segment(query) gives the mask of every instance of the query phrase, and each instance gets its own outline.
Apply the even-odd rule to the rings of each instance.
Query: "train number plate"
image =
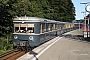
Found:
[[[27,41],[20,41],[20,46],[27,46],[28,45]]]

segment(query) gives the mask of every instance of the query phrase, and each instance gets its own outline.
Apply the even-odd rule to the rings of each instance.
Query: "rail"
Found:
[[[5,53],[1,55],[0,56],[0,60],[15,60],[26,53],[27,52],[29,51],[20,51],[12,50],[10,51]]]

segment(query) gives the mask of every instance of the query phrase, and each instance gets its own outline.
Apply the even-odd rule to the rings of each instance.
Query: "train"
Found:
[[[12,38],[13,44],[13,48],[16,49],[25,50],[23,49],[28,50],[29,50],[33,48],[34,47],[36,47],[54,38],[66,32],[70,31],[74,29],[76,29],[76,28],[75,24],[67,22],[62,22],[54,20],[47,19],[43,18],[35,17],[24,16],[20,17],[15,17],[13,20],[13,35],[12,36],[13,40]]]
[[[85,25],[85,20],[83,19],[79,20],[72,20],[72,23],[76,25],[77,25],[77,27],[84,29]]]

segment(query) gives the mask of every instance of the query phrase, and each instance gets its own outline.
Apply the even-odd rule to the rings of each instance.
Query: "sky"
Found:
[[[85,4],[79,4],[82,2],[90,2],[90,0],[72,0],[73,3],[76,11],[75,10],[76,15],[77,16],[75,16],[77,20],[79,19],[83,19],[83,16],[85,16],[85,13],[80,13],[85,11]],[[86,12],[86,16],[88,13],[89,12]]]

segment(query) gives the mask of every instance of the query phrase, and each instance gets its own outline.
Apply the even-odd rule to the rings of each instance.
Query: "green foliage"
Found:
[[[69,22],[75,19],[75,8],[71,0],[17,0],[13,1],[15,0],[11,0],[7,3],[9,4],[9,8],[8,12],[9,12],[11,16],[15,17],[16,16],[26,16],[24,15],[29,16],[33,16],[38,17],[51,19],[55,20],[64,21],[68,21]]]
[[[73,4],[71,0],[50,0],[51,9],[53,9],[54,13],[53,17],[55,17],[52,19],[57,19],[57,20],[69,22],[75,19],[74,15],[75,13],[74,5]]]
[[[10,1],[8,0],[0,0],[0,36],[5,36],[6,34],[7,29],[8,30],[11,31],[12,19],[11,21],[12,17],[10,15],[9,11],[8,13],[9,9],[8,10],[9,7],[8,2]]]
[[[11,39],[10,36],[10,35],[6,37],[1,37],[0,40],[0,54],[12,49],[13,48],[13,44],[10,44],[9,40],[10,41],[9,39]]]

